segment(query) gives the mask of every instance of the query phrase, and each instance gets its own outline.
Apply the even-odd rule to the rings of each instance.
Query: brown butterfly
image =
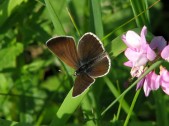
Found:
[[[77,76],[75,80],[75,82],[73,90],[73,97],[80,95],[83,92],[90,86],[94,83],[95,79],[96,78],[101,77],[105,75],[109,72],[111,63],[110,59],[103,46],[103,45],[99,39],[96,35],[90,32],[83,34],[78,43],[77,50],[76,48],[74,38],[69,36],[63,36],[55,37],[50,39],[46,42],[47,46],[55,55],[69,66],[75,69],[75,74],[73,75]]]

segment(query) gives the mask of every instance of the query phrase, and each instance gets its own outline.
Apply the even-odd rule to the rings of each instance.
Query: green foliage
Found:
[[[154,5],[150,14],[148,7],[156,1],[152,0],[148,1],[120,0],[67,0],[39,0],[35,1],[27,0],[2,0],[0,3],[0,126],[13,126],[48,125],[52,126],[67,125],[73,126],[80,125],[91,126],[95,125],[100,126],[111,126],[127,124],[131,126],[138,125],[150,126],[159,125],[168,126],[168,111],[166,103],[169,101],[169,98],[159,91],[157,93],[151,94],[149,98],[145,98],[143,91],[135,92],[135,86],[139,80],[134,81],[126,89],[125,84],[130,78],[129,69],[123,65],[126,60],[122,52],[127,48],[120,37],[128,30],[132,29],[139,33],[142,26],[145,25],[151,27],[157,26],[157,22],[153,24],[154,19],[149,20],[151,16],[162,8],[158,6]],[[95,33],[102,41],[112,61],[112,66],[110,72],[106,77],[98,78],[91,88],[87,90],[77,98],[72,98],[72,88],[74,81],[73,70],[67,66],[48,50],[45,43],[50,37],[58,35],[64,35],[73,36],[77,43],[80,36],[89,31]],[[146,75],[150,70],[160,65],[161,61],[153,64],[142,77]],[[146,37],[150,41],[152,37],[151,33]]]
[[[0,65],[0,70],[2,70],[6,68],[15,67],[16,67],[16,57],[22,53],[23,51],[23,45],[21,43],[17,43],[14,45],[12,45],[9,47],[4,48],[0,50],[0,58],[1,56]]]

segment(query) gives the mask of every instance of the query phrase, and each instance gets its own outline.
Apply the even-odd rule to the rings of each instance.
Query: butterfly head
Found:
[[[88,64],[85,64],[81,66],[75,71],[74,75],[77,76],[83,73],[86,73],[88,68]]]

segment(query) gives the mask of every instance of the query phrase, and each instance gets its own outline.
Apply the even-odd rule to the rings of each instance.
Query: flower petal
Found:
[[[126,42],[125,42],[128,47],[133,49],[136,48],[140,48],[140,47],[142,43],[140,41],[140,36],[136,33],[133,31],[128,31],[126,34]]]
[[[160,73],[161,79],[160,77],[160,82],[162,89],[165,93],[169,95],[169,73],[167,69],[161,66],[160,69]]]
[[[161,76],[160,80],[162,81],[169,82],[169,73],[167,69],[163,67],[160,67],[160,76]]]
[[[168,95],[169,95],[169,82],[165,82],[161,83],[162,90]]]
[[[163,91],[168,95],[169,95],[169,87],[167,88],[163,86],[162,87]]]
[[[161,52],[167,44],[167,41],[161,36],[157,36],[153,38],[150,44],[150,47],[153,49],[158,49],[159,52]]]
[[[153,71],[150,73],[150,77],[151,81],[150,85],[149,85],[152,90],[157,90],[159,88],[160,84],[160,76],[158,75]]]
[[[148,61],[146,54],[140,53],[137,55],[135,55],[135,56],[136,61],[132,64],[137,67],[140,66],[144,66]],[[137,56],[137,57],[136,58],[136,56]]]
[[[133,67],[133,65],[132,61],[128,61],[124,63],[124,65],[129,67]]]
[[[146,79],[145,79],[143,87],[146,98],[148,96],[151,90],[148,84],[148,80]]]
[[[168,45],[162,50],[161,55],[161,57],[166,60],[169,61],[169,45]]]
[[[126,39],[126,35],[122,35],[122,37],[121,37],[124,43],[128,46],[127,43]]]
[[[137,66],[136,67],[145,65],[146,64],[148,60],[146,54],[144,54],[140,52],[133,51],[132,49],[128,48],[127,49],[125,52],[125,56],[133,63],[133,66]]]
[[[157,90],[159,88],[160,84],[160,75],[158,75],[153,71],[150,72],[150,73],[146,75],[144,85],[143,89],[144,88],[145,95],[148,96],[151,90]]]
[[[155,59],[156,55],[156,53],[152,50],[148,44],[147,45],[147,58],[151,61],[153,61]]]
[[[139,55],[139,53],[135,51],[130,48],[127,48],[125,52],[125,56],[131,61],[133,62],[137,60],[137,58]]]
[[[146,39],[145,35],[146,37],[147,31],[147,27],[145,26],[144,25],[141,31],[141,35],[140,33],[141,40],[140,38],[142,44],[146,44],[147,43]]]

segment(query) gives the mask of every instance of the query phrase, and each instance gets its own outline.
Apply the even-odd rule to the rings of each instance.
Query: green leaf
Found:
[[[14,122],[6,120],[0,119],[0,125],[3,126],[13,126],[17,124],[17,122]]]
[[[71,89],[68,94],[64,100],[57,113],[56,112],[56,116],[53,119],[50,125],[51,126],[62,126],[66,124],[66,122],[69,118],[79,105],[87,92],[88,92],[89,89],[85,90],[85,92],[84,92],[80,95],[76,97],[72,97],[72,89]]]
[[[109,53],[110,57],[112,58],[116,57],[123,52],[126,48],[127,47],[124,43],[121,38],[121,35],[117,37],[110,42],[108,44],[106,47],[106,49]]]
[[[27,65],[24,65],[22,69],[23,73],[27,73],[37,71],[41,69],[42,68],[43,68],[49,64],[50,64],[51,61],[37,60]]]
[[[11,0],[6,0],[1,4],[0,5],[0,27],[12,13],[15,8],[16,7],[18,6],[23,2],[27,0],[15,0],[17,1]]]
[[[35,0],[37,1],[44,5],[45,5],[45,1],[43,0]]]
[[[157,126],[155,122],[154,123],[151,121],[134,121],[132,120],[129,124],[129,126]]]
[[[5,48],[0,50],[0,58],[1,56],[0,65],[0,70],[5,69],[3,68],[15,67],[16,65],[16,58],[19,54],[23,52],[23,45],[20,43],[15,43],[17,44],[10,47]]]
[[[0,73],[0,90],[1,92],[6,91],[6,89],[8,82],[7,84],[7,79],[3,73]]]
[[[12,121],[4,120],[5,119],[0,119],[0,126],[33,126],[31,124],[25,123],[20,123]]]

